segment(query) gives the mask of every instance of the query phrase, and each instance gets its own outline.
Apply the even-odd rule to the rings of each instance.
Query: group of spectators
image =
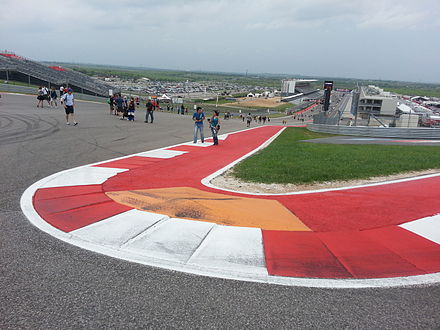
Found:
[[[110,114],[118,116],[120,120],[126,120],[134,122],[135,118],[136,107],[140,107],[140,101],[139,97],[129,97],[116,94],[109,97],[108,102],[110,109]],[[76,127],[77,123],[74,118],[74,100],[72,88],[65,88],[61,85],[60,90],[60,103],[63,104],[66,112],[66,124],[70,125],[71,120]],[[37,107],[43,107],[45,100],[49,105],[53,107],[58,105],[57,100],[58,96],[55,88],[49,89],[44,86],[40,86],[38,92],[37,98],[38,100]],[[194,128],[194,143],[196,143],[199,135],[202,143],[204,143],[203,123],[205,119],[204,113],[202,107],[197,107],[192,118],[195,123]],[[219,111],[214,111],[212,117],[208,119],[210,129],[213,137],[214,145],[218,145],[218,139],[217,134],[220,129],[219,116]],[[161,109],[158,101],[154,100],[148,99],[146,103],[146,112],[145,123],[153,123],[154,119],[154,111]],[[258,115],[252,115],[249,113],[246,115],[239,114],[242,120],[247,122],[247,127],[249,127],[253,119],[256,122],[265,124],[266,120],[270,121],[269,117]],[[185,114],[189,110],[182,104],[178,109],[178,114]],[[233,117],[228,111],[225,115],[225,120]],[[168,111],[175,109],[167,106]]]
[[[134,122],[135,116],[136,106],[139,106],[139,98],[130,97],[128,100],[127,96],[122,97],[121,94],[116,94],[109,97],[108,103],[110,107],[110,114],[118,116],[120,120],[126,120]]]
[[[189,108],[185,107],[182,103],[181,106],[176,106],[177,112],[177,114],[179,114],[183,115],[188,113],[188,109]],[[172,105],[167,105],[167,111],[175,112],[174,111],[174,106]]]
[[[37,103],[37,107],[45,108],[44,107],[44,101],[46,101],[50,107],[55,107],[58,105],[57,100],[58,97],[56,89],[53,86],[51,90],[50,91],[48,87],[44,86],[40,86],[37,93],[37,98],[38,102]],[[63,95],[60,90],[60,98]],[[64,92],[64,87],[63,90]],[[66,91],[67,93],[67,88]]]
[[[192,118],[194,122],[194,136],[193,143],[197,143],[199,133],[200,135],[200,139],[203,144],[204,142],[204,127],[203,123],[205,119],[205,116],[202,107],[197,107],[194,113]],[[218,145],[218,133],[220,129],[220,125],[219,112],[215,110],[211,118],[208,118],[208,120],[213,139],[213,145]]]
[[[130,97],[129,100],[126,95],[124,97],[119,93],[109,97],[108,103],[110,108],[110,115],[117,115],[122,121],[126,118],[130,121],[134,121],[136,107],[140,107],[140,102],[139,98]],[[202,107],[198,107],[194,113],[192,118],[194,122],[194,143],[197,143],[199,134],[201,142],[204,143],[204,139],[203,124],[205,117]],[[208,120],[213,139],[214,145],[218,145],[218,131],[220,130],[219,113],[218,111],[214,111],[213,115]],[[158,101],[154,100],[148,99],[146,103],[146,112],[145,123],[153,123],[154,119],[154,111],[161,109]],[[184,114],[188,112],[187,107],[186,109],[183,104],[178,109],[178,113]],[[167,106],[167,111],[171,110],[169,106]]]
[[[67,125],[73,124],[75,127],[79,123],[75,121],[74,114],[74,101],[73,90],[70,88],[64,88],[64,86],[60,86],[60,103],[65,107],[66,121]],[[37,101],[38,99],[37,107],[44,108],[44,101],[48,102],[48,105],[52,107],[57,107],[58,105],[57,101],[58,97],[57,91],[53,86],[51,90],[45,86],[40,86],[37,93]]]
[[[118,116],[120,120],[126,120],[134,122],[135,116],[136,108],[140,106],[140,101],[139,97],[131,97],[123,96],[120,94],[116,94],[109,97],[108,102],[110,109],[110,114]],[[145,123],[153,123],[154,119],[154,111],[160,109],[159,102],[152,100],[148,99],[146,103],[146,112]]]
[[[244,123],[245,119],[246,121],[247,127],[250,127],[252,120],[259,123],[259,124],[263,123],[264,125],[266,122],[266,121],[270,122],[270,118],[269,116],[253,115],[250,113],[246,114],[248,115],[244,115],[240,114],[240,117]]]

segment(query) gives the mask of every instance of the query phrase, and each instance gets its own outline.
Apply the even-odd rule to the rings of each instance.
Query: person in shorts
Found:
[[[37,107],[39,107],[43,108],[44,106],[43,102],[44,100],[43,92],[43,88],[41,85],[38,90],[37,99],[38,100]]]
[[[66,125],[70,125],[70,121],[72,121],[72,122],[75,127],[78,123],[75,121],[74,116],[74,100],[73,91],[70,87],[65,95],[63,95],[63,100],[66,116]]]

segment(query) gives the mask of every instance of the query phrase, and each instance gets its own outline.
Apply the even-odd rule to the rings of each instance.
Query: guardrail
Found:
[[[357,126],[339,126],[335,125],[313,124],[308,124],[307,129],[314,132],[326,133],[338,135],[345,135],[358,136],[371,137],[394,138],[430,139],[440,139],[440,128],[397,128]]]
[[[0,91],[5,92],[19,93],[26,94],[37,95],[37,89],[32,87],[23,86],[8,84],[0,84]],[[107,100],[107,98],[98,96],[89,95],[87,94],[83,94],[75,92],[74,94],[76,99],[80,100],[89,101],[100,102],[105,103]],[[56,92],[59,94],[59,91]]]

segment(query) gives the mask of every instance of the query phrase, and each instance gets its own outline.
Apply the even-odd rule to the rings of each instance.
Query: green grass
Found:
[[[332,136],[330,135],[311,132],[304,128],[288,128],[268,147],[240,163],[233,168],[233,175],[240,179],[250,182],[273,183],[293,183],[300,184],[340,180],[365,179],[370,177],[395,174],[403,172],[424,170],[436,168],[440,168],[440,146],[399,146],[377,145],[338,145],[307,143],[300,140]]]
[[[405,95],[415,96],[436,97],[440,97],[440,87],[430,89],[422,88],[418,88],[420,89],[412,88],[386,88],[383,90],[388,91],[394,93]]]

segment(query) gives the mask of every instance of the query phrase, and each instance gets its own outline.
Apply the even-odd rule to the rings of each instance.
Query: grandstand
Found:
[[[318,81],[314,79],[307,79],[309,80],[301,79],[289,79],[282,81],[282,87],[281,94],[282,98],[281,101],[288,102],[302,97],[307,96],[311,98],[319,96],[318,90],[310,84]]]
[[[33,61],[10,52],[0,52],[0,79],[7,81],[17,81],[35,85],[45,85],[58,88],[61,86],[70,87],[76,92],[92,95],[103,96],[108,96],[109,90],[113,88],[84,74],[68,69],[57,66],[49,66]]]

